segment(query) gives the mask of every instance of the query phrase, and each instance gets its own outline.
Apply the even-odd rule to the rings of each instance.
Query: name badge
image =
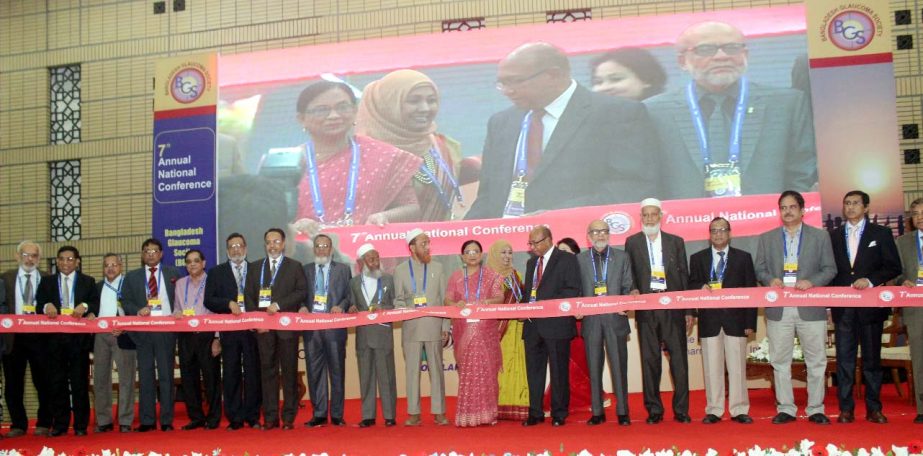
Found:
[[[739,167],[734,163],[716,163],[705,165],[705,192],[707,197],[732,197],[741,196],[741,173]]]
[[[323,294],[315,294],[314,299],[314,303],[312,307],[312,312],[317,313],[327,313],[327,296]]]
[[[594,284],[594,296],[603,296],[607,295],[608,292],[607,288],[607,284],[604,282],[598,282]]]
[[[259,291],[259,298],[258,307],[262,309],[268,308],[271,304],[272,298],[272,292],[270,288],[264,288]]]
[[[537,299],[537,290],[533,288],[531,291],[530,296],[530,302],[535,302]]]
[[[24,315],[34,315],[36,312],[36,306],[34,305],[24,305],[23,304],[22,309]]]
[[[466,319],[466,322],[469,323],[474,323],[479,322],[482,320],[478,319]]]
[[[525,193],[528,186],[527,182],[520,180],[516,180],[511,183],[510,190],[506,204],[503,213],[503,218],[518,217],[524,215],[524,209]]]
[[[193,309],[183,309],[182,313],[184,317],[185,316],[194,316],[195,314],[195,310]]]
[[[786,262],[783,267],[783,285],[789,287],[793,287],[797,281],[798,263],[796,262]]]
[[[722,289],[722,282],[718,281],[712,281],[708,284],[711,290],[718,290]]]
[[[427,305],[427,299],[425,295],[418,295],[413,297],[413,303],[415,308],[419,308],[426,307]]]
[[[158,298],[151,298],[147,301],[151,311],[150,316],[163,316],[163,310],[162,301]]]
[[[74,312],[74,308],[64,307],[61,310],[61,314],[67,316],[72,316]]]
[[[652,291],[665,291],[667,288],[665,272],[662,266],[652,266],[650,287]]]
[[[922,267],[918,269],[918,271],[916,283],[917,286],[923,286],[923,267]]]

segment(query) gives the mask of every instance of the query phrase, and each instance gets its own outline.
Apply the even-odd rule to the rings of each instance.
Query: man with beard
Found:
[[[395,425],[396,407],[396,379],[393,346],[393,329],[391,323],[380,323],[356,327],[356,353],[359,376],[362,417],[359,427],[365,428],[375,425],[376,409],[376,388],[381,396],[381,405],[385,426],[390,427]],[[350,297],[350,312],[366,311],[373,312],[383,309],[394,309],[394,278],[381,272],[379,255],[373,244],[365,243],[357,251],[357,262],[362,273],[349,281]]]
[[[636,316],[641,357],[644,403],[649,415],[646,422],[655,425],[663,420],[664,409],[660,394],[660,386],[662,371],[662,345],[667,350],[674,392],[672,404],[674,421],[688,424],[691,420],[688,414],[689,403],[687,339],[693,324],[693,310],[666,309],[637,311]],[[683,238],[661,231],[660,223],[662,218],[661,202],[653,198],[647,198],[641,202],[642,231],[626,238],[625,248],[629,255],[635,290],[631,292],[644,294],[686,290],[688,286],[687,258]]]
[[[449,421],[445,416],[445,399],[442,346],[448,341],[450,324],[450,320],[436,317],[422,317],[403,322],[402,345],[405,358],[406,397],[409,416],[405,423],[406,426],[421,426],[420,393],[420,381],[421,361],[426,357],[431,387],[431,409],[436,425],[448,425]],[[429,236],[418,227],[406,233],[405,238],[412,257],[409,260],[396,266],[394,274],[395,307],[412,308],[421,308],[431,306],[443,306],[447,281],[442,265],[432,261]]]
[[[261,399],[260,364],[255,332],[251,330],[221,332],[220,337],[223,370],[222,374],[224,409],[229,422],[227,430],[239,430],[245,423],[253,428],[260,428],[259,419]],[[247,254],[247,245],[244,236],[236,232],[229,235],[226,240],[226,248],[229,260],[213,268],[207,276],[205,288],[205,306],[214,313],[240,316],[246,311],[244,294],[248,271]]]
[[[645,101],[663,144],[663,160],[660,169],[668,199],[732,196],[773,193],[788,189],[807,191],[817,182],[817,169],[813,126],[809,101],[801,91],[785,88],[772,88],[750,81],[744,76],[748,63],[748,49],[742,32],[732,25],[719,22],[703,22],[690,27],[682,33],[675,44],[679,65],[692,79],[681,88],[652,98]]]
[[[30,367],[32,381],[38,396],[37,420],[35,426],[35,436],[46,436],[52,424],[52,414],[47,356],[47,351],[41,334],[22,333],[14,334],[8,333],[2,335],[7,352],[3,357],[3,362],[5,385],[4,395],[11,422],[7,437],[24,436],[28,428],[28,418],[24,403],[26,364]],[[24,240],[17,245],[16,254],[17,268],[3,273],[2,279],[5,284],[7,308],[11,315],[35,315],[37,306],[36,294],[41,280],[44,274],[37,269],[41,259],[41,249],[34,241]]]
[[[337,328],[308,331],[303,331],[304,345],[306,357],[307,377],[313,411],[313,418],[304,424],[308,427],[318,427],[327,423],[329,413],[330,423],[336,426],[345,426],[343,418],[345,392],[345,365],[347,334],[347,328]],[[314,262],[304,265],[304,272],[308,291],[307,299],[299,309],[299,313],[342,313],[349,309],[349,297],[348,285],[351,275],[349,267],[342,263],[332,261],[333,246],[331,238],[325,234],[318,234],[313,238]]]
[[[786,288],[804,291],[814,287],[826,286],[835,277],[837,270],[830,237],[826,231],[803,223],[804,210],[804,199],[800,193],[793,191],[784,191],[778,201],[783,227],[773,229],[759,236],[755,266],[757,278],[762,285],[781,289]],[[805,410],[810,422],[823,425],[830,424],[829,418],[824,414],[825,375],[827,360],[825,351],[827,311],[822,307],[801,306],[797,307],[769,307],[765,309],[770,356],[773,368],[776,400],[778,414],[772,419],[773,425],[794,422],[797,410],[794,400],[791,378],[791,365],[795,336],[800,340],[807,372],[808,403]]]

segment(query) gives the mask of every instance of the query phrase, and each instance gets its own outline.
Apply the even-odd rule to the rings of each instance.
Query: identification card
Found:
[[[607,288],[607,284],[604,282],[596,282],[594,285],[594,296],[603,296],[607,295],[608,291]]]
[[[414,296],[413,301],[415,309],[416,308],[422,308],[427,306],[427,299],[425,295],[416,295],[418,296]]]
[[[739,168],[736,163],[716,163],[705,165],[705,192],[707,197],[730,197],[741,196],[741,173]]]
[[[722,288],[722,282],[720,281],[710,281],[708,285],[709,285],[710,289],[715,290],[721,290]]]
[[[258,307],[262,309],[266,309],[266,308],[270,307],[272,300],[272,292],[270,288],[264,288],[259,291],[259,298]]]
[[[783,285],[789,287],[793,287],[797,281],[798,263],[796,262],[786,262],[783,267]]]
[[[314,298],[314,302],[312,308],[313,313],[327,313],[327,296],[323,294],[315,294]]]
[[[193,309],[183,309],[182,314],[184,316],[195,316],[195,310]]]
[[[537,290],[533,288],[531,291],[530,296],[530,302],[535,302],[537,299]]]
[[[650,287],[652,291],[665,291],[667,288],[665,272],[662,266],[652,266]]]
[[[23,304],[22,309],[24,315],[34,315],[36,311],[36,307],[33,305],[24,305]]]
[[[923,267],[919,268],[918,267],[918,271],[916,283],[917,286],[923,286]]]
[[[516,180],[511,183],[510,190],[503,214],[503,218],[518,217],[524,215],[524,209],[525,193],[528,186],[527,182],[520,180]]]
[[[236,302],[240,305],[243,305],[245,301],[244,300],[244,294],[242,293],[238,293],[236,298]]]
[[[61,314],[65,316],[72,316],[74,312],[74,310],[73,308],[65,307],[61,309]]]
[[[152,298],[148,300],[148,305],[151,311],[150,316],[163,316],[163,310],[162,301],[158,298]]]
[[[469,323],[474,323],[479,322],[482,320],[478,319],[466,319],[466,322]]]

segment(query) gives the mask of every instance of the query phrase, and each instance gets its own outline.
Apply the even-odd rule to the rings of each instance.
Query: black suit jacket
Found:
[[[659,141],[653,134],[654,128],[643,105],[635,101],[593,93],[578,85],[544,149],[540,163],[532,173],[525,197],[525,212],[638,201],[642,198],[657,194],[659,184],[653,163],[658,163]],[[478,194],[465,218],[470,219],[496,218],[501,216],[508,196],[514,172],[516,147],[526,111],[512,107],[490,117],[484,146]]]
[[[874,286],[882,286],[902,273],[902,268],[897,248],[891,230],[886,227],[871,223],[870,219],[866,220],[864,229],[859,240],[859,245],[854,264],[850,265],[845,236],[847,223],[830,233],[837,273],[830,285],[835,286],[850,286],[856,279],[865,278],[871,281]],[[856,308],[860,323],[880,323],[888,319],[891,308]],[[839,321],[846,308],[832,307],[831,313],[835,323]]]
[[[758,308],[723,308],[719,309],[698,309],[698,337],[713,337],[718,335],[721,329],[729,336],[745,337],[744,329],[756,330]],[[747,252],[730,246],[726,256],[726,266],[725,275],[722,282],[722,288],[744,288],[757,286],[755,270],[751,255]],[[711,272],[715,266],[712,265],[712,248],[708,247],[692,255],[690,259],[690,269],[689,290],[699,290],[711,280]]]
[[[124,278],[125,282],[122,288],[122,305],[126,316],[136,316],[141,309],[147,306],[147,283],[146,274],[147,266],[143,266],[127,273]],[[171,310],[175,310],[176,303],[175,296],[175,283],[181,276],[177,269],[161,263],[159,267],[162,275],[162,284],[170,301]],[[159,339],[157,333],[129,332],[130,336],[136,345],[139,341]]]
[[[213,267],[208,273],[204,293],[204,304],[207,309],[217,314],[227,314],[231,313],[229,306],[230,302],[237,302],[238,287],[234,273],[230,262],[225,262]],[[248,263],[247,275],[248,277],[253,271]]]
[[[307,296],[307,286],[302,264],[286,256],[279,265],[276,278],[271,287],[272,293],[272,302],[278,303],[280,312],[297,312]],[[270,281],[269,270],[269,261],[266,261],[265,270],[261,270],[265,259],[260,259],[249,264],[245,290],[245,304],[247,312],[260,311],[266,311],[259,308],[259,293],[261,285],[269,286]],[[295,337],[294,332],[290,331],[278,331],[279,337],[285,339]],[[261,274],[266,276],[261,279]]]
[[[666,279],[667,291],[682,291],[688,289],[688,282],[689,278],[684,240],[677,236],[661,231],[662,252]],[[651,293],[650,285],[651,275],[651,263],[648,251],[647,239],[643,232],[639,232],[626,238],[625,249],[630,258],[634,285],[642,294]],[[685,311],[679,310],[670,310],[676,318],[681,318],[686,314],[691,315],[695,312],[690,309]],[[646,320],[648,312],[641,311],[636,313],[636,321],[642,321]]]
[[[88,307],[88,312],[98,313],[98,300],[95,279],[75,270],[73,289],[74,299],[71,305],[75,307],[82,303],[86,303]],[[61,274],[57,274],[43,277],[39,285],[36,296],[36,314],[44,314],[44,306],[49,303],[53,305],[60,315],[62,302],[58,280]],[[79,344],[83,349],[91,350],[93,338],[88,334],[61,334],[66,337],[61,340],[69,343]],[[94,302],[96,306],[96,311],[93,310]],[[82,318],[86,318],[86,312]]]
[[[537,289],[537,301],[545,300],[580,297],[581,293],[581,281],[578,263],[576,256],[553,248],[552,252],[547,263],[543,268],[543,275]],[[540,337],[546,339],[570,339],[576,336],[576,321],[574,317],[553,317],[549,318],[540,318],[528,320],[523,329],[523,340],[532,337]],[[533,274],[535,270],[538,258],[534,256],[527,261],[526,274],[522,302],[528,303],[530,298],[533,285]]]

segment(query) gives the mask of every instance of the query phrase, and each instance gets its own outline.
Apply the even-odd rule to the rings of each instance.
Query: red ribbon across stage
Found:
[[[888,286],[857,290],[847,287],[819,287],[804,291],[788,288],[745,288],[708,291],[700,290],[641,295],[591,297],[542,301],[534,303],[486,305],[481,306],[406,308],[373,312],[326,314],[278,313],[271,315],[261,312],[251,312],[240,315],[207,315],[179,317],[116,317],[91,319],[62,316],[53,319],[43,315],[0,315],[0,332],[57,333],[99,333],[119,329],[130,331],[159,332],[228,331],[256,329],[302,331],[390,323],[428,316],[448,318],[519,319],[601,314],[635,310],[744,307],[814,306],[833,307],[923,307],[923,289]]]

